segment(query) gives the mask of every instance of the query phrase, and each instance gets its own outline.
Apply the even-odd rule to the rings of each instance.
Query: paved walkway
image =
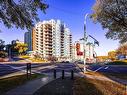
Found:
[[[54,80],[56,80],[53,78],[53,74],[51,74],[46,77],[34,80],[27,83],[23,85],[19,86],[18,87],[7,92],[5,95],[33,95],[35,92],[48,83],[49,83]],[[65,75],[65,77],[71,77],[70,73],[66,72]],[[74,73],[74,78],[76,76],[81,77],[81,75],[84,76],[81,74]],[[57,78],[55,79],[57,79],[61,77],[61,73],[57,73]]]
[[[54,78],[52,77],[43,77],[45,78],[40,78],[29,82],[23,85],[9,91],[4,95],[32,95],[39,89],[46,84],[54,80]]]
[[[51,76],[47,76],[49,77],[46,77],[34,80],[27,83],[23,85],[9,91],[4,95],[32,95],[38,90],[42,87],[46,85],[48,83],[54,80],[56,80]],[[127,86],[127,81],[126,80],[122,80],[117,78],[114,79],[108,78],[104,76],[98,76],[94,75],[96,76],[93,75],[85,74],[84,77],[95,79],[101,80],[105,80],[113,82],[117,82],[116,81],[121,83],[124,84],[126,84]],[[83,73],[82,72],[79,74],[75,74],[75,76],[80,76],[81,78],[81,73],[83,78]],[[57,76],[57,79],[60,78],[60,74],[58,78]],[[66,77],[71,75],[68,75],[70,74],[66,75]],[[115,81],[113,80],[117,80]]]
[[[63,79],[61,78],[59,78],[53,81],[48,84],[47,84],[42,87],[36,92],[35,91],[34,95],[73,95],[73,90],[74,80],[70,79],[70,77],[67,77]]]

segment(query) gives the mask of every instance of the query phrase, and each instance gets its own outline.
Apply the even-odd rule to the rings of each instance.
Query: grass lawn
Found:
[[[114,77],[119,78],[125,80],[127,80],[127,73],[108,73],[96,72],[87,72],[86,74],[92,75],[95,76],[105,76],[111,78],[109,77]]]
[[[27,82],[28,81],[38,78],[45,76],[41,74],[32,74],[30,78],[28,80],[26,76],[27,75],[20,75],[12,77],[1,79],[0,80],[0,95],[1,95],[6,92],[9,91],[9,90],[14,88]]]
[[[29,60],[31,60],[33,62],[42,62],[43,63],[48,62],[48,61],[36,58],[29,58]]]
[[[44,60],[40,58],[31,58],[30,56],[26,55],[22,55],[18,57],[20,58],[27,59],[33,62],[40,62],[44,63],[45,62],[49,62],[46,60]],[[19,60],[19,62],[24,62],[24,60]]]
[[[92,79],[84,78],[76,78],[74,82],[74,87],[73,92],[74,90],[74,95],[125,95],[125,86],[118,83],[113,83],[108,81]]]
[[[125,80],[127,80],[127,73],[123,74],[124,73],[119,74],[121,73],[101,73],[104,75],[108,77],[112,76],[118,78]]]

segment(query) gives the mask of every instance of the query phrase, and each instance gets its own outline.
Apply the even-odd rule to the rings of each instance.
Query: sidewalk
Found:
[[[60,78],[56,79],[57,80],[52,81],[49,83],[43,86],[37,91],[33,94],[36,95],[73,95],[73,90],[74,80],[69,77],[65,77],[64,79]]]
[[[19,86],[16,88],[11,90],[4,94],[7,95],[32,95],[39,89],[46,84],[54,80],[54,78],[52,77],[43,77],[45,78],[40,78],[29,82],[21,86]]]
[[[58,78],[54,79],[52,74],[48,74],[50,75],[46,74],[47,75],[49,76],[42,78],[31,81],[23,85],[19,86],[18,87],[11,90],[4,94],[7,95],[32,95],[42,87],[49,83],[53,83],[51,82],[58,79],[61,77],[61,72],[59,72],[58,74],[57,72],[57,77]],[[69,72],[68,74],[66,71],[65,76],[66,77],[70,77],[71,76]],[[79,74],[75,73],[74,76],[74,77],[76,76],[80,77],[79,76],[81,77],[81,74]]]

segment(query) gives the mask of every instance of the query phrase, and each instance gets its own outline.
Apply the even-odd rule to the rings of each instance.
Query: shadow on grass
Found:
[[[96,86],[87,79],[85,78],[77,78],[74,83],[74,90],[73,88],[74,95],[104,95]]]
[[[125,92],[126,94],[125,86],[118,83],[110,82],[112,81],[99,80],[95,79],[83,78],[77,78],[79,79],[75,80],[74,91],[74,95],[126,95]]]
[[[97,88],[101,88],[103,91],[101,92],[108,93],[105,95],[126,95],[125,92],[126,94],[126,89],[127,81],[125,80],[123,80],[123,77],[127,79],[126,74],[112,73],[104,73],[100,72],[102,73],[97,72],[95,73],[96,72],[92,73],[93,77],[94,75],[100,77],[100,78],[103,77],[101,78],[106,77],[108,78],[112,81],[101,80],[103,79],[99,80],[93,80],[91,81],[99,87]],[[120,79],[121,77],[122,79]]]
[[[107,77],[112,80],[117,82],[121,84],[126,84],[127,86],[127,73],[101,73],[103,72],[99,73]]]

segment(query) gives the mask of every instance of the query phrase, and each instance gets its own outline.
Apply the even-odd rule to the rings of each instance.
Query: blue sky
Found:
[[[84,15],[87,13],[91,14],[92,12],[92,7],[95,2],[95,0],[45,0],[48,5],[49,3],[49,8],[46,10],[46,14],[40,11],[38,11],[39,17],[41,21],[46,20],[54,19],[58,19],[64,21],[69,28],[70,28],[73,38],[73,42],[83,37],[83,32],[84,32],[83,28],[84,24]],[[88,34],[92,35],[94,37],[100,42],[100,46],[98,47],[97,45],[95,49],[98,55],[106,55],[108,51],[113,50],[117,48],[119,44],[118,41],[110,40],[105,38],[105,36],[106,30],[103,30],[100,24],[96,23],[98,24],[93,23],[92,19],[88,18],[87,19],[87,26],[86,30]],[[22,41],[24,40],[24,32],[28,31],[26,30],[17,29],[15,28],[9,29],[3,26],[5,25],[1,24],[0,23],[0,28],[2,31],[2,33],[0,33],[0,38],[6,41],[6,43],[10,43],[12,39],[13,40],[18,39]]]

